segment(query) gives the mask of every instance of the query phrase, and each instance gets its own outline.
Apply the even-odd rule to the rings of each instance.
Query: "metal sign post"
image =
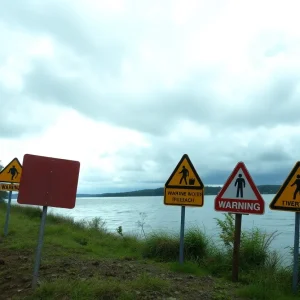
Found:
[[[296,293],[297,293],[298,287],[298,281],[299,263],[299,229],[300,213],[296,211],[295,216],[295,224],[294,243],[294,253],[293,272],[293,292]]]
[[[47,206],[43,206],[43,209],[41,222],[39,232],[38,243],[36,251],[35,263],[34,268],[33,279],[32,284],[32,288],[35,288],[37,284],[38,277],[40,265],[41,258],[41,254],[43,243],[44,231],[47,213]]]
[[[4,236],[7,236],[8,232],[9,219],[10,215],[11,201],[12,195],[12,191],[10,191],[9,193],[8,204],[7,202],[6,217],[4,231]]]
[[[181,220],[180,237],[180,243],[179,260],[180,264],[183,264],[184,258],[184,238],[185,220],[185,206],[182,206],[181,209]]]

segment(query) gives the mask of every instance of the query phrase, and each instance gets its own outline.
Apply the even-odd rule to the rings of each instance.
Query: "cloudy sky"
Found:
[[[280,185],[300,156],[300,58],[299,1],[179,0],[1,0],[0,13],[0,146],[0,158],[4,165],[17,156],[21,162],[25,153],[77,160],[81,161],[79,192],[125,191],[144,188],[157,188],[163,185],[184,153],[188,154],[205,184],[223,184],[238,161],[244,161],[256,184],[274,183]]]

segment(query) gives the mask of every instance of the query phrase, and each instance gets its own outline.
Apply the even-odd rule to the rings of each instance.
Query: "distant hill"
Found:
[[[159,188],[155,189],[147,189],[128,192],[113,193],[91,194],[78,194],[78,197],[118,197],[149,196],[163,196],[164,194],[164,188]],[[276,194],[280,187],[280,185],[258,185],[257,187],[260,193],[263,194]],[[220,186],[215,187],[209,186],[205,186],[204,193],[206,195],[217,195],[221,188]]]
[[[90,194],[77,194],[78,199],[79,198],[86,197],[131,197],[152,196],[163,196],[164,194],[164,188],[162,187],[163,188],[151,189],[146,189],[134,191],[126,192],[112,193]],[[260,193],[263,194],[276,194],[280,187],[280,185],[258,185],[257,187]],[[204,193],[206,195],[217,195],[221,188],[220,186],[215,187],[211,186],[205,186]],[[16,199],[18,194],[14,194],[13,193],[12,198]]]

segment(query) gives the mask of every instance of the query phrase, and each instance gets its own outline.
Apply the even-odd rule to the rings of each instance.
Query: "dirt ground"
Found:
[[[60,278],[66,278],[69,280],[86,280],[94,277],[106,279],[112,278],[125,282],[132,281],[142,274],[146,274],[155,277],[170,281],[172,287],[167,291],[148,290],[147,292],[140,290],[135,290],[136,295],[135,299],[167,299],[171,300],[180,299],[195,299],[204,300],[212,299],[216,300],[237,299],[242,299],[234,296],[237,285],[235,284],[207,276],[200,277],[183,273],[172,272],[158,265],[149,263],[145,261],[138,261],[127,258],[121,260],[113,259],[94,260],[94,261],[75,260],[68,257],[51,260],[51,264],[42,260],[39,275],[39,280],[50,282]],[[16,251],[1,250],[0,257],[0,299],[6,300],[15,299],[25,299],[32,294],[31,284],[33,268],[33,254],[24,252]],[[67,295],[64,300],[71,299]]]

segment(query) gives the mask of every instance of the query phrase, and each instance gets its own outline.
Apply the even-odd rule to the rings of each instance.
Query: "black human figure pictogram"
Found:
[[[239,193],[241,198],[243,198],[243,188],[245,188],[246,182],[245,184],[245,180],[246,179],[242,178],[242,174],[239,174],[238,177],[235,182],[235,187],[237,184],[237,190],[236,197],[239,197]]]
[[[182,180],[184,180],[186,185],[187,185],[187,180],[185,179],[189,176],[189,172],[188,169],[185,168],[185,166],[183,166],[181,172],[178,173],[181,174],[182,172],[182,176],[180,180],[180,185],[182,182]]]
[[[15,166],[13,164],[13,167],[9,169],[8,173],[12,174],[11,175],[11,180],[12,180],[16,177],[17,177],[19,173],[18,172]]]
[[[296,188],[293,196],[293,200],[295,200],[298,192],[299,194],[300,192],[300,176],[298,173],[297,178],[291,186],[297,185],[296,186]]]

